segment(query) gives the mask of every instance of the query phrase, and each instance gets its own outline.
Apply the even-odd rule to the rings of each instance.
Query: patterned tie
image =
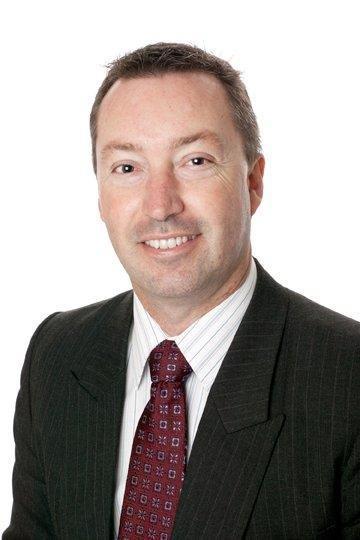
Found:
[[[185,472],[187,443],[186,408],[184,382],[192,370],[174,341],[164,340],[150,353],[149,363],[152,382],[150,399],[141,415],[134,438],[130,460],[119,528],[118,539],[125,540],[142,539],[159,540],[170,540]]]

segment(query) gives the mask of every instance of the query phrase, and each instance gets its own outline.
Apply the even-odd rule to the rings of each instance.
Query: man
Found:
[[[250,221],[261,201],[264,164],[256,121],[246,90],[236,71],[226,62],[190,45],[162,43],[142,48],[114,62],[98,92],[91,114],[93,161],[99,188],[99,209],[117,255],[131,278],[133,290],[104,301],[68,312],[51,314],[35,331],[25,359],[15,416],[16,459],[13,478],[14,502],[11,523],[2,538],[66,538],[73,539],[140,538],[166,539],[231,538],[261,539],[360,538],[360,386],[359,382],[360,324],[326,309],[276,283],[251,255]]]

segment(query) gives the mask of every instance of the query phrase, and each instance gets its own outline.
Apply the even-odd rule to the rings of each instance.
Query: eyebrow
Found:
[[[221,150],[224,150],[224,141],[218,134],[210,130],[204,130],[190,135],[171,140],[168,149],[173,150],[200,140],[203,141],[207,141],[211,142]],[[145,149],[140,145],[129,142],[115,141],[111,141],[102,148],[100,152],[101,160],[108,154],[113,151],[132,151],[141,152]]]

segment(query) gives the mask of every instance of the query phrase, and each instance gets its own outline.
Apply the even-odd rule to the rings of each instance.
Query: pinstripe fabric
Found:
[[[210,391],[192,448],[174,527],[173,539],[236,538],[250,540],[360,538],[360,327],[358,323],[322,307],[276,283],[256,261],[258,276],[253,297]],[[128,292],[106,301],[69,312],[52,315],[38,328],[30,343],[24,365],[15,416],[16,459],[13,479],[14,501],[11,524],[2,536],[5,540],[58,538],[100,540],[112,538],[116,467],[124,393],[128,338],[132,320],[132,293]]]
[[[170,339],[175,341],[193,370],[185,383],[188,425],[188,459],[210,389],[252,297],[256,281],[256,265],[252,258],[249,272],[242,286],[220,304],[200,318],[178,336],[168,336],[144,308],[134,293],[134,320],[129,339],[125,396],[120,439],[114,514],[114,538],[117,539],[124,492],[133,440],[139,419],[150,397],[151,380],[147,358],[154,347],[165,339]]]

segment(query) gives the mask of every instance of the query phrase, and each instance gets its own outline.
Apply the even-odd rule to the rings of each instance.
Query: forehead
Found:
[[[98,144],[103,143],[107,139],[121,135],[150,137],[150,139],[161,138],[207,129],[215,130],[221,135],[236,131],[227,94],[221,82],[214,76],[197,72],[189,73],[170,73],[162,75],[119,80],[111,88],[104,98],[99,110],[98,119]]]

